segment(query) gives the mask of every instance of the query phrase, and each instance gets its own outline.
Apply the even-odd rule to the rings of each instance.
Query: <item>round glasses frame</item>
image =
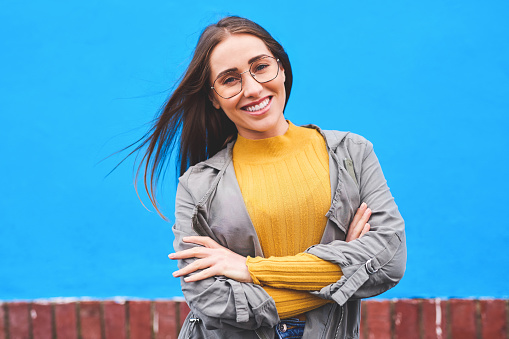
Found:
[[[217,95],[224,99],[229,99],[237,95],[242,92],[243,87],[242,76],[245,73],[249,72],[249,73],[253,79],[259,83],[266,83],[271,81],[275,79],[279,74],[279,64],[280,60],[275,58],[271,56],[264,56],[264,57],[256,59],[256,60],[250,63],[249,69],[241,73],[233,72],[231,73],[237,73],[240,77],[240,87],[239,91],[235,94],[228,97],[224,97],[219,94],[215,87],[215,84],[218,79],[219,81],[219,77],[215,79],[212,87],[211,85],[211,89],[213,89]],[[270,58],[276,60],[277,66],[277,70],[276,75],[272,78],[268,80],[264,81],[259,81],[256,77],[251,71],[253,64],[257,62],[261,59],[267,59],[265,58]]]

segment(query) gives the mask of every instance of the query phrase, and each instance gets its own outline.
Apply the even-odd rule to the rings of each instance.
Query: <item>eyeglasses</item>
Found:
[[[249,69],[241,73],[232,71],[220,75],[214,82],[212,88],[221,98],[228,99],[234,97],[242,91],[242,74],[249,72],[253,78],[255,80],[259,83],[265,83],[277,78],[279,71],[279,60],[271,56],[264,56],[259,58],[251,63]]]

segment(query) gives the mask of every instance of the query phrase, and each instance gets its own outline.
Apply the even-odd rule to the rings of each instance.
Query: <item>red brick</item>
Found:
[[[451,327],[451,334],[452,338],[471,339],[477,339],[476,326],[476,309],[475,300],[459,299],[450,299],[449,302],[449,308]]]
[[[154,306],[154,327],[155,339],[176,339],[178,334],[177,332],[176,303],[173,301],[155,301]]]
[[[6,305],[0,302],[0,339],[6,339],[6,332],[5,315],[6,315],[5,310]]]
[[[366,331],[365,328],[366,306],[367,301],[363,300],[361,302],[361,317],[359,327],[359,339],[366,339],[366,334],[365,336]]]
[[[190,311],[190,309],[186,302],[184,301],[178,303],[179,307],[179,324],[178,329],[180,330],[186,318]]]
[[[73,301],[72,303],[59,303],[54,305],[55,319],[55,328],[57,339],[77,339],[77,322],[76,305]]]
[[[83,301],[79,303],[80,334],[80,339],[101,339],[101,307],[99,301]]]
[[[439,299],[424,299],[421,303],[421,328],[423,332],[422,339],[443,339],[447,338],[446,321],[446,301]]]
[[[405,299],[395,301],[394,306],[394,313],[393,317],[394,329],[394,338],[397,339],[418,338],[420,334],[419,321],[419,300]]]
[[[29,309],[29,304],[25,302],[13,302],[8,304],[9,337],[19,339],[29,339],[30,332]]]
[[[481,330],[482,338],[496,339],[500,338],[505,339],[507,338],[507,324],[506,305],[506,301],[498,299],[499,300],[480,300],[481,322]]]
[[[110,300],[103,302],[104,323],[105,331],[105,339],[126,339],[126,309],[125,302],[118,302]]]
[[[52,305],[48,303],[32,303],[30,313],[32,324],[32,331],[33,339],[53,339],[52,318]]]
[[[151,332],[152,334],[151,325],[151,301],[128,301],[129,317],[129,325],[130,337],[131,339],[140,338],[151,338]]]
[[[390,302],[386,300],[382,301],[372,300],[366,301],[366,318],[365,316],[366,324],[366,332],[367,338],[372,339],[391,339],[391,307]]]
[[[365,337],[364,333],[365,331],[363,329],[363,321],[361,317],[361,321],[359,329],[359,337],[360,339],[364,339]]]

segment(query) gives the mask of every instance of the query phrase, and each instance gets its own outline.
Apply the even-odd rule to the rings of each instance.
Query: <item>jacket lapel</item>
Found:
[[[259,256],[263,257],[263,252],[261,248],[259,240],[243,199],[238,183],[232,161],[232,154],[234,142],[230,142],[227,147],[211,158],[205,161],[204,164],[219,171],[216,178],[211,186],[207,191],[201,204],[202,209],[199,208],[197,212],[207,216],[204,218],[197,218],[197,221],[201,220],[207,224],[202,227],[208,229],[207,235],[219,243],[235,252],[245,256]]]

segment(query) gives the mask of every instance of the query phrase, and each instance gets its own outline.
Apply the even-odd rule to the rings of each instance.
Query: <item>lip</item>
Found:
[[[256,116],[261,115],[265,113],[270,109],[272,102],[273,96],[267,96],[255,101],[254,101],[245,106],[241,107],[241,110],[251,115]],[[253,106],[258,104],[266,100],[268,98],[269,98],[269,102],[266,107],[261,110],[253,112],[247,110],[247,107]]]

